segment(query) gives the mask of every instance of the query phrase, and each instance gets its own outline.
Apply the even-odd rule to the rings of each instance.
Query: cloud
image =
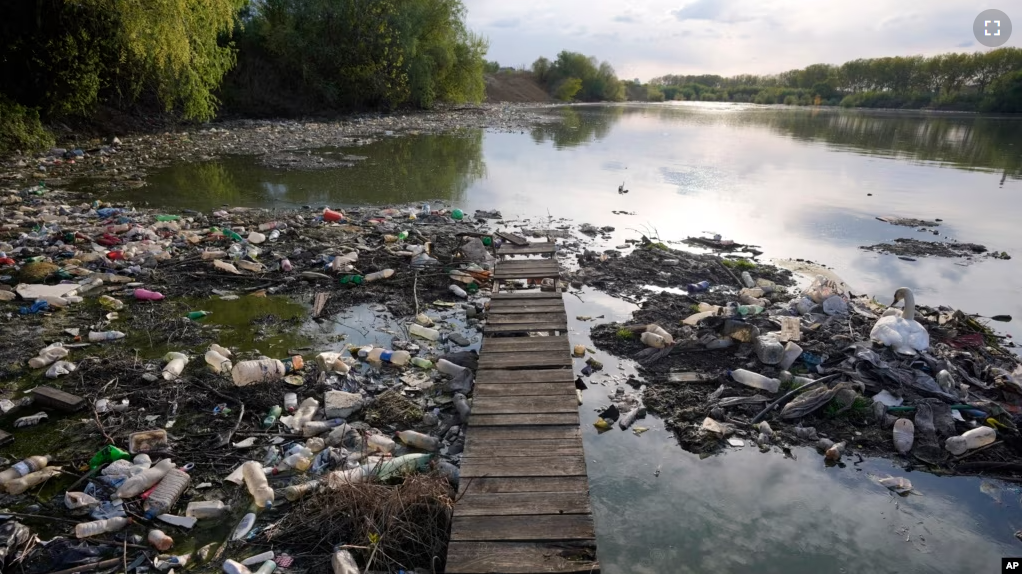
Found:
[[[721,0],[698,0],[669,13],[679,21],[700,20],[715,21],[725,23],[735,23],[749,21],[754,18],[747,11],[733,10],[732,2]]]
[[[520,18],[505,18],[493,21],[490,26],[497,28],[517,28],[520,24]]]
[[[956,44],[956,47],[963,48],[969,47],[973,45],[974,45],[975,42],[971,40],[968,40],[963,42]]]
[[[632,16],[627,14],[622,14],[624,15],[619,15],[613,18],[613,22],[628,23],[635,23],[636,19]]]

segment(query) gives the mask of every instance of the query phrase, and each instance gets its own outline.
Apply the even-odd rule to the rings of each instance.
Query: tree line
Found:
[[[839,65],[817,64],[772,75],[745,74],[728,77],[716,75],[667,75],[655,78],[648,83],[650,99],[747,102],[760,104],[819,105],[840,105],[846,107],[916,108],[1019,113],[1021,100],[1021,49],[1012,47],[974,53],[947,53],[928,58],[921,56],[858,59]]]
[[[101,106],[131,112],[170,113],[183,119],[205,121],[225,112],[249,115],[289,115],[367,109],[428,108],[439,102],[479,102],[484,96],[483,73],[488,42],[466,29],[462,0],[188,0],[140,2],[132,0],[19,0],[8,5],[0,22],[0,151],[40,148],[52,144],[52,136],[42,125],[59,121],[89,120]]]
[[[557,99],[563,101],[582,101],[586,102],[609,101],[622,101],[626,99],[625,85],[618,78],[613,67],[606,61],[600,62],[595,58],[577,52],[561,51],[553,61],[543,57],[538,58],[530,67],[535,80]]]

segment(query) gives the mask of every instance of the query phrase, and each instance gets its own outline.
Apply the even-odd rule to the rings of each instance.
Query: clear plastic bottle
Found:
[[[110,519],[99,520],[82,523],[77,524],[75,528],[76,537],[80,539],[99,535],[110,532],[116,532],[125,528],[132,522],[128,517],[115,517]]]
[[[157,529],[149,530],[147,540],[153,547],[162,552],[168,551],[174,544],[174,540],[168,535],[161,530]]]
[[[846,441],[841,441],[843,442],[836,443],[826,450],[825,455],[826,460],[833,462],[838,462],[841,458],[846,446]]]
[[[963,454],[970,450],[976,449],[996,441],[996,432],[992,427],[982,426],[966,432],[961,435],[948,438],[945,443],[946,449],[953,455],[958,456]]]
[[[4,485],[10,481],[27,475],[40,470],[46,467],[51,459],[50,455],[35,455],[27,458],[17,463],[0,473],[0,485]]]
[[[301,402],[292,419],[291,428],[298,430],[302,429],[307,423],[313,420],[319,407],[319,403],[315,398],[309,397]]]
[[[88,335],[88,340],[91,342],[97,342],[110,341],[122,339],[126,336],[123,332],[115,331],[105,331],[101,332],[91,331]]]
[[[283,411],[282,407],[278,405],[274,405],[270,410],[262,422],[262,426],[264,429],[272,427],[277,421],[281,415]]]
[[[768,377],[742,369],[737,369],[730,372],[732,379],[742,384],[750,387],[764,390],[772,393],[776,393],[780,385],[780,380]]]
[[[396,446],[396,443],[388,437],[380,434],[371,434],[366,437],[366,447],[370,450],[385,453],[389,453],[393,451]]]
[[[452,376],[458,375],[466,370],[466,368],[455,364],[445,359],[439,359],[436,363],[436,367],[439,372]]]
[[[348,550],[342,549],[337,549],[332,556],[331,562],[333,574],[360,574],[359,568],[353,556]]]
[[[408,330],[410,335],[433,341],[437,341],[440,337],[440,333],[438,330],[430,328],[414,323],[409,325]]]
[[[245,537],[251,530],[255,523],[256,517],[255,513],[246,513],[233,531],[230,538],[233,541],[239,540]]]
[[[753,288],[757,285],[748,271],[743,271],[741,274],[742,281],[747,288]]]
[[[218,499],[213,501],[194,501],[189,503],[186,508],[185,516],[195,518],[200,520],[205,519],[217,518],[223,515],[228,510],[223,502]]]
[[[48,466],[37,471],[32,472],[21,477],[9,481],[3,486],[9,494],[16,495],[21,494],[29,489],[42,483],[60,474],[62,468]]]
[[[289,413],[293,413],[297,409],[298,405],[297,393],[289,392],[284,395],[284,409]]]
[[[386,279],[392,277],[395,272],[393,269],[386,269],[368,274],[364,276],[364,282],[370,282],[382,279]]]
[[[255,505],[259,508],[270,508],[274,501],[274,491],[268,484],[263,468],[258,461],[248,461],[242,465],[243,479],[249,492],[253,497]]]
[[[652,348],[664,348],[667,344],[663,337],[657,333],[649,332],[643,332],[640,337],[641,342]]]
[[[458,285],[449,285],[449,291],[456,296],[463,299],[468,297],[467,292]]]
[[[399,366],[403,366],[409,363],[411,359],[411,355],[409,352],[402,350],[396,351],[386,351],[380,354],[380,360]]]
[[[287,500],[293,502],[302,498],[320,489],[322,483],[318,480],[314,480],[303,483],[286,487],[284,493]]]
[[[439,451],[440,443],[439,439],[416,431],[409,430],[405,430],[397,433],[398,438],[404,443],[409,446],[423,450],[430,451]]]
[[[177,379],[183,371],[189,359],[187,355],[179,352],[170,352],[165,355],[164,359],[168,362],[163,369],[162,374],[164,379],[169,381]]]
[[[112,310],[121,310],[125,307],[123,302],[108,295],[103,295],[98,298],[100,304],[105,307]]]
[[[904,455],[908,453],[913,446],[914,438],[914,423],[910,420],[905,418],[901,418],[895,421],[893,428],[893,442],[896,449],[899,453]]]
[[[256,383],[279,381],[293,369],[288,367],[289,361],[294,369],[300,369],[303,364],[300,356],[294,356],[287,362],[274,359],[266,359],[243,361],[235,364],[231,372],[233,381],[236,386],[245,386]]]
[[[204,357],[206,362],[215,373],[230,373],[232,370],[232,364],[229,358],[215,350],[211,349],[206,352]]]
[[[149,468],[135,475],[130,477],[123,482],[116,492],[116,497],[122,499],[130,498],[141,494],[159,482],[168,472],[174,468],[174,462],[170,459],[164,459]]]
[[[157,515],[168,513],[190,484],[191,478],[189,474],[180,469],[171,469],[166,473],[146,500],[144,507],[146,519],[154,519]]]
[[[343,423],[343,419],[336,418],[322,421],[308,421],[303,424],[302,429],[302,433],[304,437],[315,437],[329,431]]]
[[[767,365],[777,365],[782,361],[784,354],[784,348],[773,333],[769,333],[756,338],[754,344],[754,348],[759,359],[763,363]]]
[[[649,324],[646,328],[646,332],[652,333],[660,336],[663,340],[666,345],[672,345],[674,342],[673,336],[660,326],[656,324]]]

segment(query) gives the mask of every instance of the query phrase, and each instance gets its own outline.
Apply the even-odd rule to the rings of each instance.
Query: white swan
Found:
[[[911,355],[918,351],[926,350],[929,346],[929,335],[926,329],[914,319],[915,311],[915,302],[913,294],[909,288],[903,287],[895,291],[893,306],[900,300],[904,300],[904,309],[902,313],[888,309],[877,322],[871,331],[870,338],[892,348],[898,353]]]

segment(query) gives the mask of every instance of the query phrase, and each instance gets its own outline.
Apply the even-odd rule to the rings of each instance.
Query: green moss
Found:
[[[630,340],[635,338],[635,333],[629,329],[623,328],[619,328],[616,333],[617,338],[621,340]]]
[[[746,259],[723,259],[722,262],[723,265],[731,269],[747,270],[751,270],[755,269],[756,265],[750,261]]]

